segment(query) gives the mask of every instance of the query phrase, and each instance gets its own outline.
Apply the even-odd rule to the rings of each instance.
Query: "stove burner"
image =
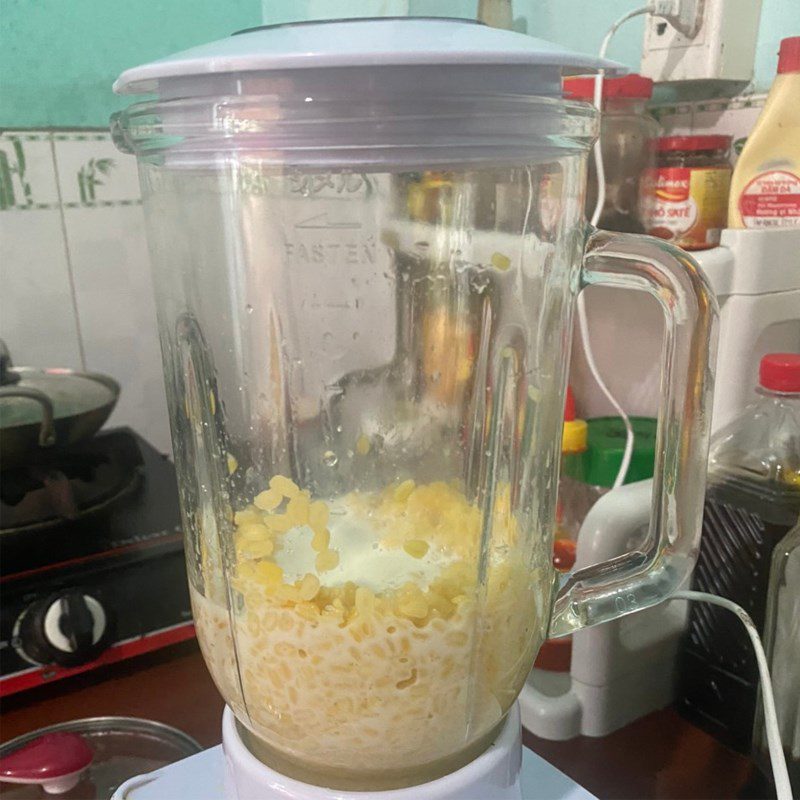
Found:
[[[174,466],[168,458],[127,427],[103,431],[81,445],[48,452],[46,460],[29,461],[25,470],[4,470],[0,479],[0,698],[177,642],[193,636]],[[101,642],[111,645],[97,658],[83,663],[86,657],[95,656],[95,624],[104,626]],[[74,652],[62,654],[48,636],[53,633],[66,635]],[[46,621],[54,605],[58,614],[57,631]],[[92,631],[92,643],[86,651],[88,631]]]
[[[66,448],[43,451],[31,462],[21,467],[0,472],[0,532],[26,530],[39,530],[59,524],[62,520],[76,520],[100,510],[136,489],[142,481],[142,455],[134,437],[122,431],[115,431]]]

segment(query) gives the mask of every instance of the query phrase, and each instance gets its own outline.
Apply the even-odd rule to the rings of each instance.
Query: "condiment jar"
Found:
[[[627,232],[642,233],[645,228],[642,216],[643,205],[639,198],[642,173],[655,166],[655,154],[652,146],[659,132],[658,122],[646,112],[646,104],[652,95],[653,80],[634,74],[618,78],[607,78],[603,81],[601,127],[600,140],[606,186],[604,203],[597,224],[602,229]],[[594,93],[595,77],[567,77],[562,84],[565,98],[592,102]],[[591,218],[597,201],[598,185],[595,160],[590,158],[585,207],[587,218]]]
[[[644,173],[641,194],[647,213],[647,233],[665,239],[687,250],[701,250],[716,246],[719,242],[721,230],[726,225],[728,196],[732,170],[728,159],[731,137],[722,135],[665,136],[659,139],[656,146],[658,157],[656,169]]]

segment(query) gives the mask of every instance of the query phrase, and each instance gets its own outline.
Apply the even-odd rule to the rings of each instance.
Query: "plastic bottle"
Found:
[[[620,417],[605,417],[586,420],[577,418],[572,390],[568,388],[562,439],[562,467],[558,498],[558,528],[554,544],[553,563],[562,572],[572,571],[576,559],[577,541],[582,523],[594,503],[613,486],[622,461],[626,438],[626,429]],[[630,417],[634,432],[634,449],[625,482],[629,483],[653,477],[657,421],[651,418]],[[548,640],[543,643],[535,662],[536,669],[551,673],[566,673],[570,670],[572,643],[571,636]],[[537,683],[537,688],[555,691],[557,687],[547,678],[538,677],[546,683]]]
[[[698,560],[693,575],[692,588],[729,598],[747,610],[763,636],[773,551],[797,521],[800,510],[800,354],[770,354],[761,359],[759,399],[745,409],[741,415],[717,433],[711,443],[708,484]],[[734,749],[750,753],[759,679],[753,648],[741,623],[727,611],[705,603],[692,604],[688,627],[678,659],[678,697],[676,706],[681,713]]]
[[[559,490],[559,497],[562,508],[562,529],[575,540],[586,516],[594,504],[613,487],[622,462],[627,435],[622,418],[613,416],[594,418],[584,422],[583,447],[578,451],[569,452],[565,450],[567,423],[565,423],[565,438],[562,447],[562,474]],[[629,417],[634,433],[634,448],[624,482],[628,484],[650,478],[653,474],[657,420],[646,417]]]
[[[798,666],[800,662],[800,520],[798,523],[776,547],[772,558],[764,636],[764,645],[769,663],[779,727],[791,782],[797,791],[800,786],[800,670]],[[765,775],[772,775],[763,718],[763,704],[759,701],[754,738],[754,757]]]
[[[558,528],[556,534],[553,557],[556,568],[565,572],[571,570],[575,560],[577,535],[583,519],[581,493],[583,470],[582,454],[586,451],[588,444],[588,427],[586,421],[576,417],[574,395],[568,386],[564,415],[564,423],[562,435],[562,464],[558,498]]]
[[[562,452],[561,475],[558,492],[557,525],[553,548],[553,563],[556,569],[563,573],[571,572],[576,559],[577,536],[582,518],[576,513],[580,498],[580,488],[583,484],[576,478],[582,475],[582,454],[587,450],[588,428],[586,421],[577,417],[573,391],[568,385],[564,414],[564,423],[562,433]],[[558,639],[548,639],[541,645],[534,667],[549,673],[569,673],[571,661],[572,637],[568,636]]]
[[[800,35],[781,40],[777,73],[762,112],[737,162],[732,179],[728,211],[728,228],[768,228],[800,226]]]

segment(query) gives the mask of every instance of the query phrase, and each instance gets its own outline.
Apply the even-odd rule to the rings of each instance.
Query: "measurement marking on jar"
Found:
[[[328,230],[360,230],[362,226],[359,222],[351,222],[343,221],[339,222],[329,221],[328,212],[323,212],[312,216],[303,221],[295,223],[295,229]]]

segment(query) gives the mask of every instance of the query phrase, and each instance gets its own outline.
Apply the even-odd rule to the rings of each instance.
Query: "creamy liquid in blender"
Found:
[[[543,636],[549,592],[549,570],[525,566],[516,548],[519,531],[509,509],[508,488],[496,497],[485,587],[476,584],[482,513],[456,487],[440,482],[417,487],[411,480],[373,494],[353,493],[328,504],[314,500],[285,477],[277,476],[251,506],[235,514],[236,563],[232,579],[235,613],[191,591],[200,644],[213,675],[241,721],[252,731],[251,748],[279,771],[346,789],[417,783],[461,765],[481,750],[515,699]]]

